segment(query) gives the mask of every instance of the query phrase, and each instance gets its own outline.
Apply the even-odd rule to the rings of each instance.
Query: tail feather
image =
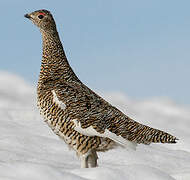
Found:
[[[169,134],[169,133],[156,129],[146,126],[134,121],[133,123],[135,123],[131,126],[134,127],[135,124],[135,128],[132,128],[133,130],[131,131],[129,126],[127,129],[127,134],[129,134],[125,137],[129,140],[140,144],[141,143],[145,144],[156,143],[176,143],[176,140],[179,140],[174,136]]]

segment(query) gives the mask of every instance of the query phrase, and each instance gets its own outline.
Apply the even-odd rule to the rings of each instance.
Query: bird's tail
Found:
[[[156,129],[149,127],[145,125],[143,125],[137,122],[133,121],[132,124],[134,125],[131,125],[126,129],[130,132],[127,137],[128,140],[138,143],[148,144],[153,143],[176,143],[177,138],[172,135],[169,134],[169,133]],[[130,129],[131,128],[133,129]]]

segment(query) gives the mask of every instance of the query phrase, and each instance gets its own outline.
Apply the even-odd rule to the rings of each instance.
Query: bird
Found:
[[[44,120],[53,131],[57,135],[70,147],[75,151],[81,162],[81,168],[91,168],[99,166],[97,162],[98,158],[97,152],[104,152],[119,146],[121,146],[127,149],[136,149],[137,144],[164,143],[176,143],[178,139],[174,136],[166,132],[142,124],[132,119],[98,95],[84,84],[81,81],[74,72],[69,63],[65,53],[64,49],[60,40],[55,21],[50,11],[43,9],[23,15],[33,22],[40,30],[42,37],[42,56],[40,73],[37,88],[37,105]]]

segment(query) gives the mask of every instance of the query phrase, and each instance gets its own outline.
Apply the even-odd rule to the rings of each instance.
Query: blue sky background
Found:
[[[105,91],[117,91],[126,93],[129,97],[136,98],[168,97],[180,103],[190,104],[190,85],[189,81],[190,73],[190,1],[186,0],[181,1],[177,0],[158,1],[152,0],[96,0],[92,1],[86,0],[64,0],[60,1],[40,0],[27,1],[22,0],[16,1],[7,0],[5,1],[0,1],[0,15],[1,19],[0,38],[0,70],[4,70],[16,73],[22,76],[28,81],[36,84],[40,68],[41,53],[41,36],[39,30],[29,21],[22,16],[26,13],[43,8],[51,11],[57,23],[57,27],[70,63],[76,73],[84,83],[94,89]]]

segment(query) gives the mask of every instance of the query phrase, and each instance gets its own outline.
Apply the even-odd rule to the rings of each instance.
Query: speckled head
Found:
[[[57,29],[56,28],[55,22],[52,15],[51,15],[50,11],[43,9],[42,10],[38,10],[31,13],[25,14],[24,16],[32,21],[36,26],[40,28],[41,31],[51,32]]]

